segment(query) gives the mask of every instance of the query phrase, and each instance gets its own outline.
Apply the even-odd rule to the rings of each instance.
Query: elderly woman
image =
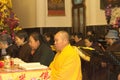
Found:
[[[30,58],[30,62],[39,62],[44,65],[49,66],[49,65],[53,59],[54,58],[54,54],[49,45],[45,43],[45,40],[44,42],[43,38],[39,33],[35,32],[31,34],[29,38],[29,44],[32,49]]]
[[[11,35],[6,34],[2,34],[1,36],[0,34],[1,39],[0,37],[0,50],[1,48],[0,55],[1,60],[3,56],[8,55],[9,55],[14,58],[17,57],[18,57],[18,48],[15,44],[14,45],[12,40],[10,36]]]
[[[1,57],[7,55],[8,51],[7,53],[7,50],[10,45],[8,40],[9,36],[8,34],[2,34],[4,35],[0,35],[0,50],[1,48],[0,55]]]

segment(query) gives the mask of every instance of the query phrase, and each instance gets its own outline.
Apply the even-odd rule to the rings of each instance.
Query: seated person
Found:
[[[32,49],[31,54],[29,58],[30,62],[39,62],[44,65],[49,66],[49,65],[53,59],[54,57],[54,53],[48,44],[47,45],[43,38],[40,34],[41,33],[34,32],[30,34],[29,40],[29,44],[31,48]]]
[[[83,34],[81,33],[76,33],[74,36],[75,44],[74,45],[78,47],[79,46],[84,46]]]
[[[75,33],[71,33],[70,36],[70,44],[73,45],[75,44]]]
[[[105,51],[104,50],[101,44],[97,42],[96,42],[92,36],[87,36],[84,40],[86,48],[87,47],[92,48],[97,51],[101,52]]]
[[[45,38],[47,44],[50,46],[54,53],[56,53],[55,49],[54,48],[54,39],[52,34],[50,33],[44,33],[43,37]]]
[[[120,68],[119,64],[120,66],[119,62],[120,64],[120,59],[119,61],[120,57],[115,54],[116,52],[120,52],[120,40],[118,35],[118,31],[116,30],[111,29],[111,31],[110,29],[105,37],[106,42],[108,46],[107,45],[106,52],[110,53],[109,56],[111,60],[112,58],[112,63],[110,60],[109,62],[109,66],[113,66],[112,67],[110,70],[110,74],[111,72],[110,77],[110,78],[113,80],[117,80],[117,76],[119,72],[120,74],[119,70],[120,72],[119,66]],[[112,79],[111,77],[112,75],[113,76]],[[115,66],[114,64],[115,62]],[[114,56],[113,57],[113,55],[114,55]],[[107,58],[107,60],[108,60],[108,59]],[[116,63],[117,63],[117,64],[116,65]]]
[[[53,35],[50,33],[46,33],[45,32],[44,37],[46,41],[49,45],[53,45],[54,44]]]
[[[0,40],[0,50],[1,48],[0,55],[2,60],[2,57],[6,55],[10,55],[12,57],[18,57],[17,53],[18,55],[17,51],[18,53],[18,47],[15,45],[14,45],[10,35],[8,34],[2,34]]]
[[[18,55],[19,49],[17,45],[13,43],[13,44],[9,46],[6,50],[8,55],[10,55],[10,57],[14,58],[18,58]]]
[[[115,30],[109,30],[106,36],[105,37],[106,42],[108,46],[107,47],[106,51],[114,51],[112,52],[116,51],[120,51],[120,42],[118,34],[119,33]]]
[[[55,43],[54,41],[55,45],[55,48],[57,52],[54,59],[50,65],[49,68],[50,66],[51,72],[51,80],[82,80],[81,64],[80,60],[81,62],[78,52],[74,49],[75,48],[71,46],[69,40],[69,36],[67,32],[65,31],[60,31],[56,33],[54,37]]]
[[[18,58],[19,58],[24,61],[27,62],[29,62],[29,56],[31,52],[31,49],[28,43],[28,36],[27,32],[23,31],[25,30],[22,30],[18,31],[15,35],[15,42],[19,48],[18,54]]]
[[[82,67],[83,66],[84,66],[83,69],[84,73],[83,71],[83,75],[87,75],[88,78],[86,79],[89,80],[93,80],[91,79],[98,80],[107,80],[107,75],[106,77],[107,71],[106,70],[108,69],[104,68],[104,63],[102,59],[103,53],[104,52],[102,48],[101,47],[98,42],[96,42],[92,36],[88,36],[84,38],[85,46],[87,47],[82,47],[82,50],[90,55],[91,58],[90,63],[86,62],[83,61]],[[84,77],[82,78],[86,78],[86,77],[86,76]]]
[[[95,32],[93,30],[89,30],[88,32],[87,30],[87,36],[90,36],[95,37]]]

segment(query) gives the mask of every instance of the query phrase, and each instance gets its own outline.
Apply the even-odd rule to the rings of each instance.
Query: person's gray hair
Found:
[[[13,41],[12,40],[11,36],[8,34],[3,34],[1,35],[0,36],[0,43],[6,44],[10,45],[8,44],[12,44]]]

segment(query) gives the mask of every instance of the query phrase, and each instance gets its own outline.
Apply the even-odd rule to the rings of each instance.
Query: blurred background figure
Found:
[[[75,44],[75,33],[71,33],[70,36],[70,44],[73,45]]]
[[[101,47],[103,46],[99,44],[101,43],[96,42],[96,40],[93,40],[95,39],[91,36],[87,36],[86,38],[85,36],[84,43],[85,41],[85,46],[88,47],[94,48],[96,51],[103,52],[105,50]]]
[[[109,51],[120,51],[120,42],[119,38],[118,31],[114,30],[109,30],[106,36],[105,35],[105,39],[107,44],[108,45],[106,50]]]
[[[49,33],[44,33],[44,35],[43,35],[45,39],[49,45],[53,45],[54,43],[54,38],[52,34],[48,32]]]
[[[100,44],[95,40],[94,40],[93,36],[86,36],[84,39],[85,47],[81,47],[81,49],[87,53],[89,56],[90,54],[91,59],[90,62],[82,61],[83,76],[83,79],[86,80],[107,80],[106,72],[106,68],[102,67],[103,60],[102,62],[101,55],[102,55],[104,51],[101,47],[102,47],[102,45],[98,45]]]
[[[78,47],[79,45],[80,47],[84,46],[83,34],[80,32],[81,33],[76,33],[74,36],[75,44],[74,45]]]
[[[95,32],[93,30],[89,30],[88,32],[87,30],[87,36],[91,36],[95,37]]]

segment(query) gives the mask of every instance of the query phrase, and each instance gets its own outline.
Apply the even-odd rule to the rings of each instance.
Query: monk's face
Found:
[[[54,37],[54,41],[56,42],[54,42],[56,50],[58,51],[62,51],[63,47],[64,49],[65,44],[65,40],[61,37],[60,33],[57,33]]]

